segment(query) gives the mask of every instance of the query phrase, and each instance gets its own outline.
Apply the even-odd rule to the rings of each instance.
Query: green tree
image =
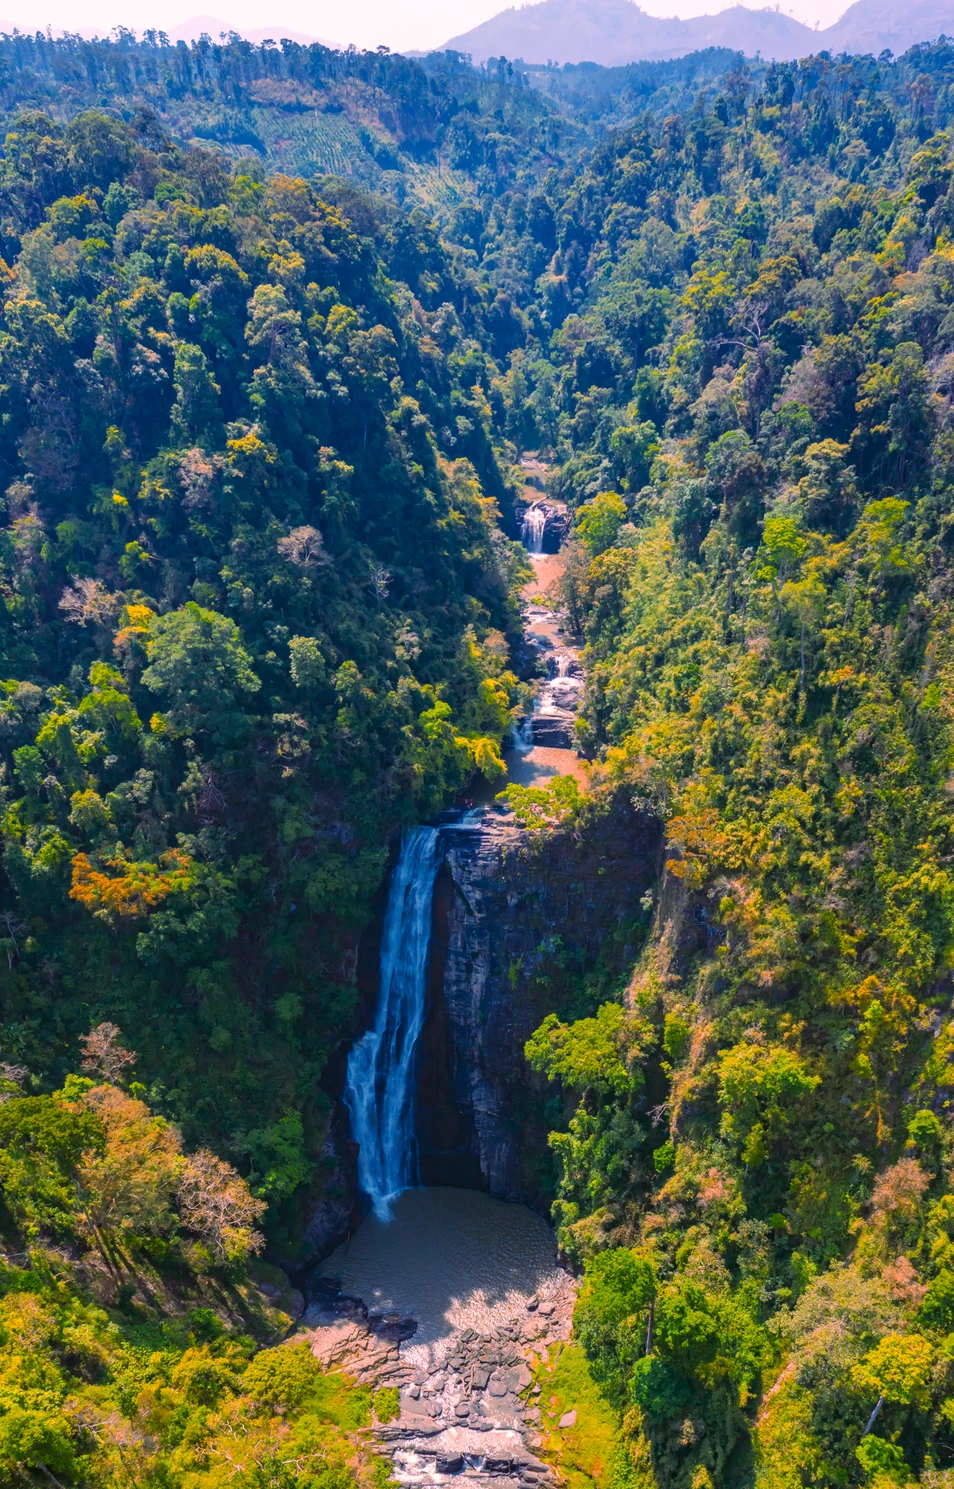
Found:
[[[233,736],[241,724],[237,709],[241,696],[254,694],[261,686],[234,620],[191,602],[182,608],[157,618],[150,627],[146,644],[149,664],[142,675],[142,682],[166,704],[168,723],[178,733],[221,733],[226,737]]]

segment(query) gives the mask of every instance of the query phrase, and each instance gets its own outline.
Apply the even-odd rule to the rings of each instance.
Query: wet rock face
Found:
[[[324,1257],[360,1220],[357,1189],[357,1146],[351,1137],[347,1113],[341,1101],[336,1101],[319,1162],[319,1169],[322,1179],[320,1195],[313,1207],[303,1234],[305,1245],[318,1257]]]
[[[583,976],[601,966],[612,972],[629,967],[638,949],[639,900],[653,880],[660,838],[659,823],[623,800],[579,842],[572,833],[555,833],[537,847],[506,818],[490,810],[478,826],[445,829],[445,861],[435,895],[429,1007],[418,1061],[417,1128],[422,1181],[485,1186],[496,1196],[544,1206],[550,1202],[540,1156],[547,1153],[543,1085],[526,1066],[522,1049],[547,1012],[579,1017],[578,992]]]
[[[416,1132],[421,1183],[487,1189],[497,1197],[521,1200],[546,1212],[550,1202],[544,1084],[528,1070],[522,1053],[526,1041],[549,1011],[578,1018],[572,985],[599,966],[622,972],[635,959],[639,900],[654,878],[660,840],[659,824],[624,800],[578,842],[571,833],[554,833],[537,851],[509,818],[490,809],[477,827],[447,827],[444,832],[444,861],[435,884],[427,1015],[418,1050]],[[317,1257],[324,1257],[361,1221],[355,1155],[345,1110],[338,1101],[322,1164],[323,1192],[305,1234]],[[377,937],[373,926],[361,953],[358,976],[368,1021],[377,997]],[[554,665],[554,677],[570,676],[575,660],[569,655],[563,675]],[[343,1085],[344,1057],[342,1053],[339,1084],[327,1087],[337,1097]]]
[[[521,540],[534,552],[552,554],[557,553],[565,540],[570,524],[570,515],[565,504],[538,498],[518,513]]]

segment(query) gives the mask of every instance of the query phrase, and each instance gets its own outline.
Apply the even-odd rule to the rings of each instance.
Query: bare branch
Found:
[[[318,529],[308,525],[303,525],[293,529],[277,542],[277,550],[282,557],[299,567],[312,568],[329,564],[331,560],[325,549],[322,535]]]
[[[91,1075],[97,1075],[110,1084],[119,1084],[127,1067],[135,1062],[136,1054],[126,1049],[120,1041],[121,1031],[114,1023],[104,1022],[96,1026],[80,1040],[84,1053],[81,1067]]]

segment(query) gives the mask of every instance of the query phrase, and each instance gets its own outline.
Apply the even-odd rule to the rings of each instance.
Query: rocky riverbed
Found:
[[[583,699],[584,677],[579,648],[565,630],[564,623],[552,598],[553,588],[563,571],[564,559],[560,548],[569,525],[569,515],[564,504],[540,499],[528,508],[523,523],[527,532],[530,517],[536,514],[539,524],[539,542],[547,545],[530,549],[529,558],[535,573],[523,590],[525,639],[535,660],[536,680],[532,711],[520,729],[513,749],[507,753],[508,780],[521,785],[543,785],[556,774],[573,774],[582,784],[585,780],[585,767],[576,750],[575,722]]]
[[[363,1384],[398,1387],[400,1410],[396,1419],[375,1425],[376,1439],[393,1459],[395,1478],[407,1486],[439,1484],[463,1477],[505,1489],[551,1481],[551,1471],[537,1454],[542,1442],[535,1367],[570,1335],[577,1282],[556,1264],[552,1234],[543,1220],[521,1206],[504,1204],[476,1192],[420,1190],[401,1195],[388,1238],[361,1227],[350,1247],[328,1258],[327,1272],[337,1271],[341,1292],[327,1274],[303,1318],[299,1333],[326,1367],[344,1370]],[[456,1276],[450,1248],[456,1221],[477,1221],[472,1246],[460,1224]],[[397,1297],[416,1299],[421,1318],[391,1305]],[[363,1302],[344,1289],[362,1285],[370,1298]],[[455,1327],[455,1320],[470,1318],[479,1326]],[[496,1221],[497,1246],[487,1240]]]
[[[409,1486],[465,1474],[504,1485],[539,1483],[551,1477],[551,1471],[535,1452],[543,1443],[538,1429],[540,1411],[532,1367],[560,1340],[569,1338],[577,1283],[562,1272],[525,1302],[522,1315],[483,1333],[467,1328],[446,1340],[440,1358],[412,1343],[405,1347],[407,1364],[414,1373],[401,1390],[399,1420],[381,1429],[380,1439],[394,1455],[396,1478]]]

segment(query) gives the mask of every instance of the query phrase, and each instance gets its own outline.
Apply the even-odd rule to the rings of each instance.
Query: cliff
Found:
[[[510,819],[490,811],[479,825],[445,829],[445,859],[435,890],[429,1009],[422,1036],[418,1069],[417,1127],[422,1181],[426,1183],[478,1184],[503,1198],[548,1205],[549,1173],[545,1095],[523,1060],[524,1043],[549,1011],[577,1018],[615,994],[637,954],[650,919],[639,903],[654,878],[660,835],[659,824],[622,797],[581,836],[569,830],[534,839],[514,827]]]

